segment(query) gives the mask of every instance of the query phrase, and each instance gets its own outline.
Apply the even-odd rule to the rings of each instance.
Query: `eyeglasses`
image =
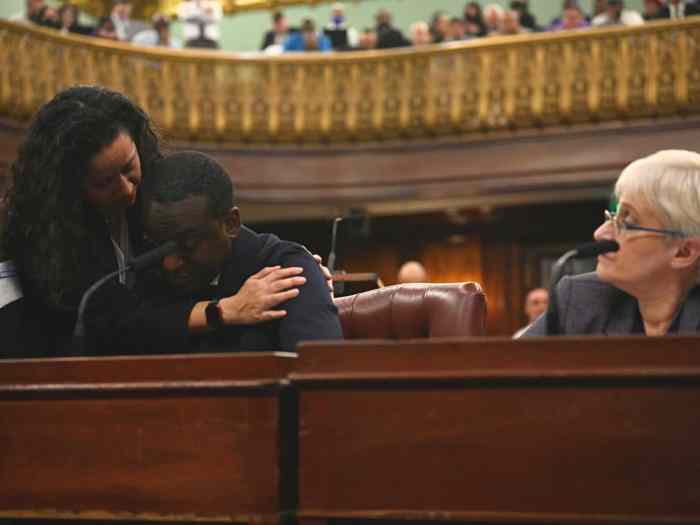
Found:
[[[626,231],[642,231],[655,233],[677,237],[686,237],[686,234],[677,230],[659,229],[641,226],[627,222],[616,213],[605,210],[604,215],[605,222],[611,222],[613,226],[616,236]]]

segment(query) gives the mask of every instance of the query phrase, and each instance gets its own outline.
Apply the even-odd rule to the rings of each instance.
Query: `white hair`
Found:
[[[700,237],[700,154],[694,152],[681,150],[663,150],[644,158],[634,161],[623,170],[616,183],[615,194],[619,199],[623,194],[637,196],[645,201],[666,228],[680,231],[691,237]]]
[[[499,18],[502,18],[505,12],[503,7],[498,4],[487,4],[483,9],[483,17],[485,18],[491,14],[491,12],[495,12],[497,13]]]

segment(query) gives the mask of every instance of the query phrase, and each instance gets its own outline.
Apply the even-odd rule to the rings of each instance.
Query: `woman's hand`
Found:
[[[300,275],[304,269],[300,267],[281,268],[279,265],[274,267],[267,267],[247,279],[242,288],[235,295],[219,300],[219,306],[223,323],[227,325],[254,324],[280,319],[288,313],[284,310],[273,309],[278,305],[297,296],[299,292],[298,287],[306,283],[306,278]]]

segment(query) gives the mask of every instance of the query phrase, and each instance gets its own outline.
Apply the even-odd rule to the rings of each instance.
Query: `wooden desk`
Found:
[[[287,407],[289,390],[282,387],[295,357],[290,354],[237,354],[228,355],[10,361],[0,361],[0,517],[14,523],[15,518],[54,518],[182,521],[209,521],[277,523],[285,511],[294,510],[294,480],[286,475],[293,471],[294,442],[281,437],[296,425],[294,406]]]
[[[303,344],[292,378],[299,395],[299,515],[302,524],[441,522],[484,523],[623,523],[627,524],[700,523],[700,338],[604,338],[518,341],[481,339],[446,342]]]

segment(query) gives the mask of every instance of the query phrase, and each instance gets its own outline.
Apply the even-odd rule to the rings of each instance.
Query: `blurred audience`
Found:
[[[119,40],[124,41],[131,41],[136,34],[142,30],[147,29],[147,25],[143,22],[138,20],[132,20],[131,16],[132,8],[131,0],[113,0],[113,5],[111,13],[111,18]]]
[[[324,29],[324,34],[330,41],[332,48],[339,51],[351,49],[357,47],[359,40],[359,36],[356,29],[348,25],[345,13],[345,6],[338,2],[332,5],[331,11],[330,20]]]
[[[624,0],[607,0],[607,6],[605,12],[593,18],[592,23],[593,27],[599,27],[615,25],[633,26],[642,25],[645,21],[640,14],[633,10],[625,9]]]
[[[468,37],[481,37],[487,35],[487,29],[483,17],[481,6],[478,2],[472,1],[467,3],[464,10],[464,17],[466,33]]]
[[[580,8],[576,2],[570,2],[564,9],[561,17],[548,28],[551,31],[570,30],[587,28],[591,25],[586,19]]]
[[[280,11],[273,12],[272,21],[273,25],[272,29],[266,32],[263,38],[263,41],[259,50],[263,51],[272,46],[282,46],[287,38],[289,31],[289,25],[286,16]]]
[[[359,41],[358,46],[354,49],[359,50],[372,50],[377,48],[378,41],[378,37],[376,32],[371,28],[367,28],[359,35]]]
[[[527,324],[515,333],[513,337],[517,338],[529,328],[540,316],[546,312],[549,302],[549,294],[547,289],[543,288],[536,288],[529,291],[526,297],[524,308],[525,313],[528,319]]]
[[[520,34],[525,32],[529,32],[529,30],[521,26],[519,18],[519,11],[512,9],[504,11],[499,29],[499,31],[495,33],[491,33],[491,35],[501,35],[503,36]]]
[[[223,16],[223,10],[219,0],[187,0],[181,2],[177,7],[177,18],[183,22],[183,35],[186,47],[203,48],[210,48],[214,49],[219,47],[220,32],[218,25]]]
[[[386,49],[410,46],[411,42],[406,38],[401,31],[392,25],[392,17],[390,12],[385,9],[380,9],[375,16],[376,26],[375,30],[377,35],[377,49]]]
[[[284,52],[318,51],[325,52],[333,50],[330,40],[322,33],[319,34],[316,30],[315,22],[311,19],[306,19],[302,20],[301,32],[294,32],[289,35],[284,44]]]
[[[646,21],[662,18],[661,14],[662,12],[662,7],[664,7],[662,0],[644,0],[644,6],[643,19]]]
[[[446,41],[462,41],[472,37],[467,36],[466,29],[466,24],[462,18],[456,17],[450,18],[449,35]]]

